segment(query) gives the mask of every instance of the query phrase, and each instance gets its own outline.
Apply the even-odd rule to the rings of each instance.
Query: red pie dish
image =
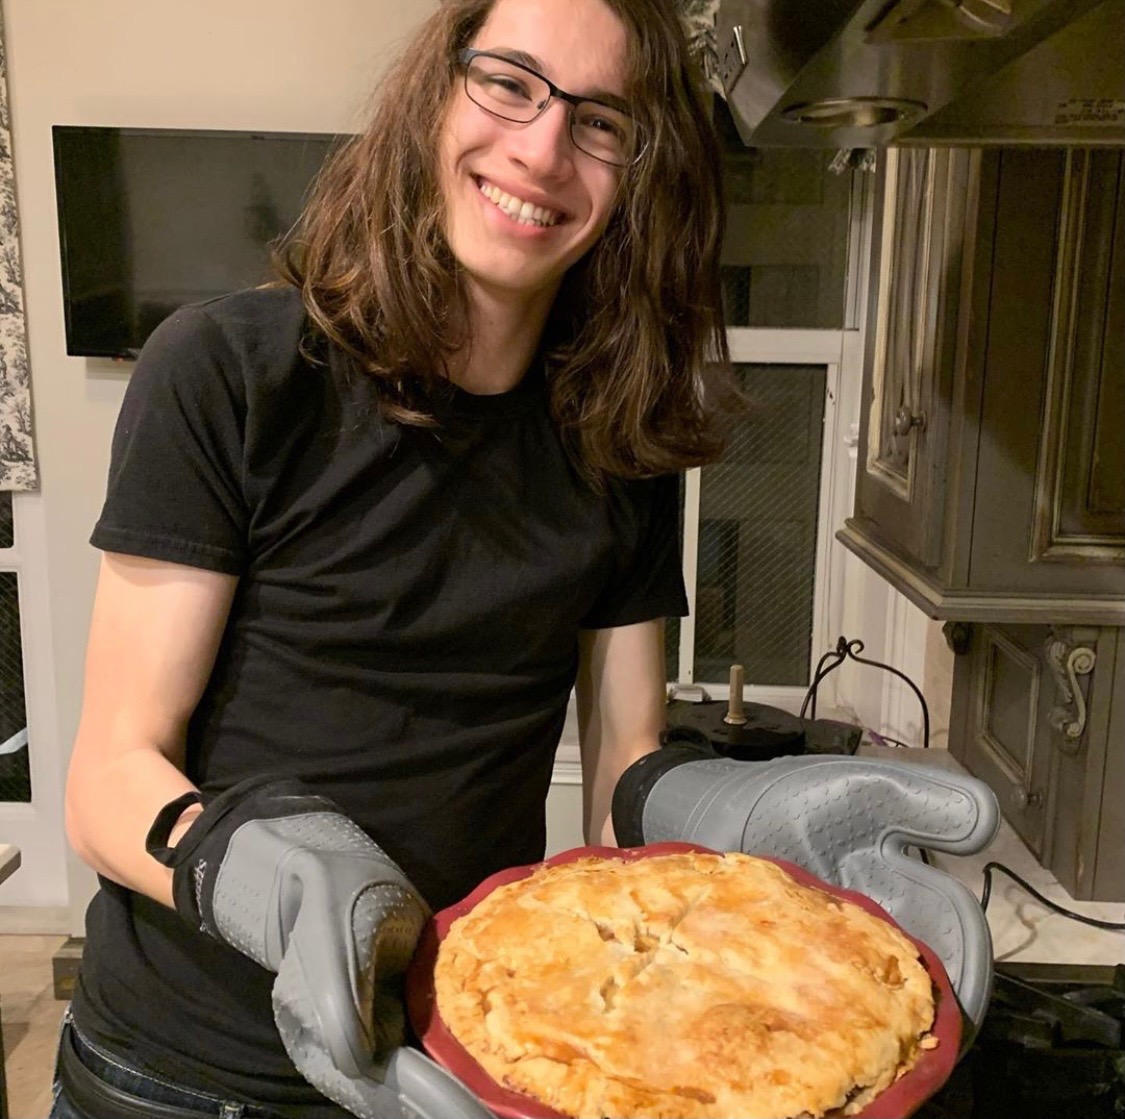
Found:
[[[496,888],[531,875],[543,863],[508,869],[486,878],[468,897],[436,914],[427,924],[406,977],[406,1004],[411,1024],[427,1053],[464,1083],[499,1119],[568,1119],[527,1095],[499,1085],[470,1055],[444,1024],[437,1009],[433,978],[439,947],[453,922],[468,913]],[[907,1119],[946,1082],[956,1063],[961,1037],[961,1013],[943,964],[927,945],[906,933],[876,902],[861,894],[826,883],[793,863],[769,858],[801,884],[818,889],[858,906],[896,928],[917,948],[920,958],[934,985],[935,1017],[931,1032],[938,1046],[921,1052],[913,1067],[851,1119]],[[546,865],[558,865],[590,856],[630,860],[683,852],[714,853],[708,848],[688,843],[662,843],[633,848],[580,847],[546,859]]]

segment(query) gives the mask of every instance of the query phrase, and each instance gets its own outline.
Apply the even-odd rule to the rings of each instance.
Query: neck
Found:
[[[467,299],[469,323],[468,342],[450,361],[450,379],[462,389],[474,394],[493,395],[509,391],[522,380],[536,352],[555,294],[554,289],[514,298],[506,293],[496,293],[471,284]]]

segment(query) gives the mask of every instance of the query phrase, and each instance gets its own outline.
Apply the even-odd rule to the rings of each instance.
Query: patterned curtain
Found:
[[[19,223],[12,152],[2,13],[0,8],[0,490],[31,490],[37,488],[38,480],[33,438],[32,415],[19,236]]]
[[[678,5],[692,51],[696,56],[709,86],[720,95],[724,93],[718,74],[718,57],[715,27],[719,0],[677,0]]]

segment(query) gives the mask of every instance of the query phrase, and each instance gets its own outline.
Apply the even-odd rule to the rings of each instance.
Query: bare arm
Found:
[[[193,788],[184,773],[185,728],[210,675],[237,581],[235,577],[176,564],[108,553],[102,559],[88,644],[83,707],[69,770],[66,794],[66,824],[69,841],[82,859],[105,876],[171,906],[171,873],[145,852],[145,836],[161,806]],[[169,840],[174,843],[200,809],[196,806],[186,812]]]
[[[583,828],[587,843],[616,845],[611,816],[612,793],[622,772],[640,757],[656,749],[665,723],[666,690],[662,618],[656,620],[610,629],[586,631],[580,634],[580,658],[576,687],[583,780]]]

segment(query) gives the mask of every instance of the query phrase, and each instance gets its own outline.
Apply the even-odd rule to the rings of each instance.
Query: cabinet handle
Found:
[[[1024,786],[1019,786],[1013,791],[1012,798],[1019,809],[1024,810],[1030,807],[1031,808],[1039,807],[1043,801],[1043,795],[1041,791],[1037,790],[1027,790]]]
[[[1055,680],[1058,701],[1051,709],[1048,716],[1049,724],[1062,735],[1056,744],[1063,753],[1074,756],[1080,750],[1079,741],[1084,731],[1087,714],[1085,699],[1076,677],[1091,673],[1096,663],[1096,653],[1086,646],[1072,646],[1062,639],[1054,638],[1047,642],[1046,658]]]
[[[920,432],[925,430],[926,418],[924,414],[915,415],[904,405],[898,411],[895,416],[892,427],[893,433],[899,437],[906,437],[913,428],[917,427]]]

